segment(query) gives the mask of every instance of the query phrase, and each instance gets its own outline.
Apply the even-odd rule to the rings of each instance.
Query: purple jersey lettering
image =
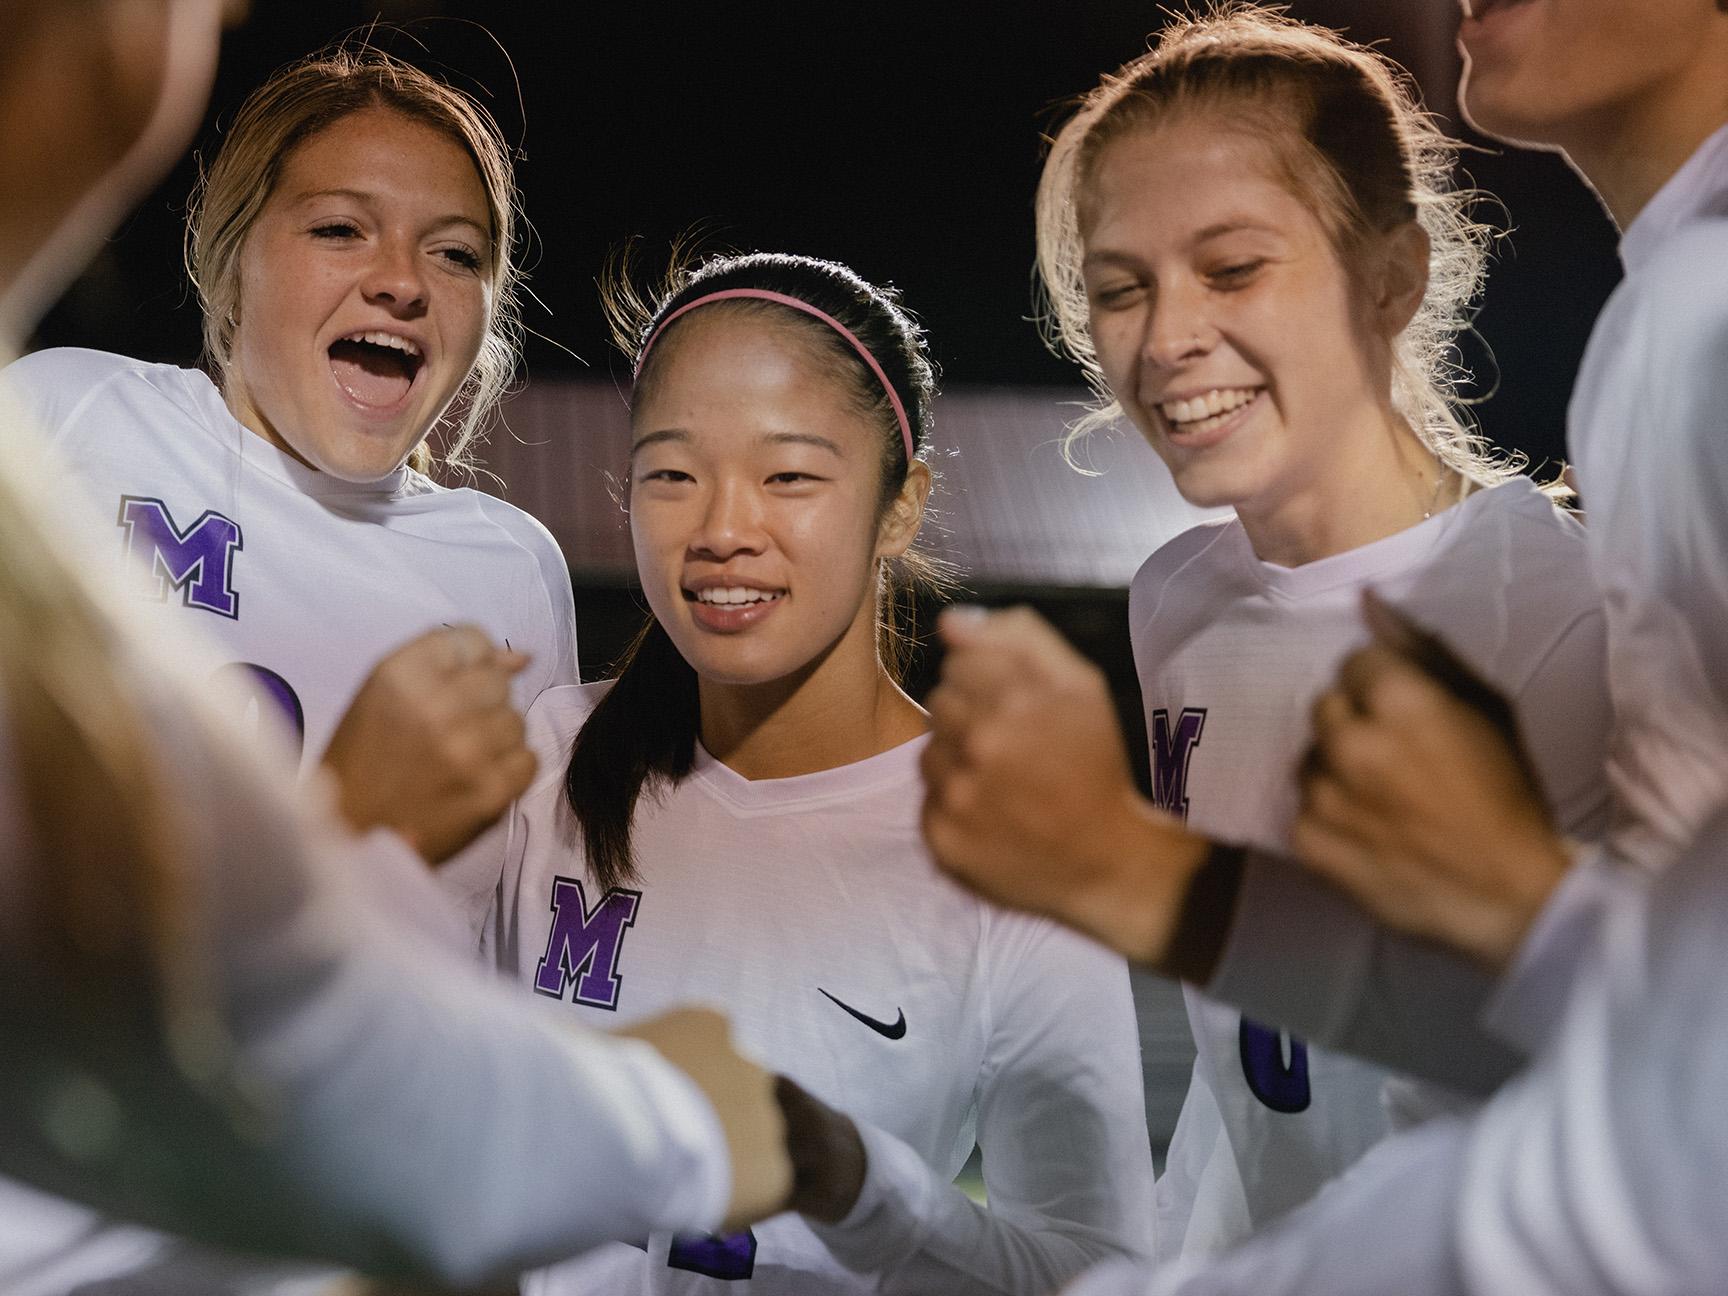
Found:
[[[234,521],[209,509],[184,531],[177,526],[163,502],[153,498],[122,496],[117,524],[125,530],[124,551],[127,558],[142,565],[155,581],[154,598],[165,603],[173,590],[180,590],[183,606],[199,608],[232,619],[238,619],[238,597],[232,582],[233,554],[243,548],[242,530]]]
[[[1152,718],[1151,748],[1152,800],[1158,806],[1186,820],[1188,809],[1187,785],[1192,752],[1199,745],[1207,713],[1205,708],[1183,708],[1173,729],[1168,710],[1160,708],[1154,711]]]
[[[724,1235],[679,1235],[669,1248],[668,1267],[727,1281],[736,1281],[752,1278],[758,1241],[752,1231]]]
[[[641,892],[612,888],[589,910],[581,881],[560,876],[554,879],[550,908],[554,917],[545,952],[538,964],[534,984],[536,993],[562,999],[565,989],[575,982],[575,1003],[616,1011],[622,980],[616,971],[625,930],[633,926],[641,897]]]

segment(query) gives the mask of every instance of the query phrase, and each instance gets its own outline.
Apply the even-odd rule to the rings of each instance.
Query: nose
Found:
[[[375,253],[367,264],[361,287],[362,294],[369,303],[383,307],[398,316],[411,316],[425,310],[427,295],[425,269],[418,246],[413,241],[390,237],[379,240]]]
[[[696,533],[691,538],[690,547],[692,555],[720,562],[742,555],[760,554],[765,547],[761,502],[751,483],[737,478],[718,481],[708,493]]]
[[[1209,352],[1216,341],[1216,332],[1206,318],[1203,295],[1192,285],[1178,284],[1158,293],[1148,312],[1141,347],[1142,358],[1164,369],[1174,369]]]

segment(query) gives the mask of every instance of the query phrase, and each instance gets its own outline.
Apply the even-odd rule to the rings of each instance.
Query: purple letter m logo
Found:
[[[538,993],[561,999],[565,988],[575,981],[575,1003],[616,1011],[622,979],[616,972],[624,931],[633,925],[641,892],[611,888],[590,912],[580,881],[560,876],[554,879],[551,904],[552,925],[545,953],[538,965],[533,989]]]
[[[1156,709],[1152,717],[1151,751],[1152,797],[1156,805],[1185,819],[1188,811],[1187,785],[1191,752],[1199,745],[1206,715],[1205,708],[1185,708],[1181,713],[1172,732],[1168,710]]]
[[[170,590],[180,590],[184,606],[204,609],[237,620],[238,598],[232,587],[232,554],[243,547],[241,530],[235,521],[208,509],[184,533],[177,527],[162,500],[122,495],[118,524],[126,530],[125,553],[128,560],[143,563],[155,580],[154,598],[166,603]]]

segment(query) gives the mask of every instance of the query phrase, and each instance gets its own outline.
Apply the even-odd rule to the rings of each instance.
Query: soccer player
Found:
[[[1223,15],[1169,23],[1156,49],[1102,80],[1053,143],[1038,201],[1041,272],[1061,336],[1101,391],[1093,421],[1128,415],[1157,450],[1191,503],[1235,508],[1234,522],[1200,527],[1162,547],[1132,585],[1129,619],[1148,721],[1155,803],[1201,833],[1274,851],[1287,848],[1296,795],[1291,775],[1309,739],[1309,708],[1346,652],[1361,642],[1360,592],[1368,587],[1453,636],[1464,654],[1515,696],[1549,800],[1573,832],[1600,833],[1607,808],[1602,610],[1586,567],[1582,530],[1533,485],[1479,449],[1453,410],[1444,357],[1481,276],[1483,237],[1449,183],[1452,146],[1421,116],[1396,68],[1368,50],[1269,12],[1238,7]],[[1309,1197],[1424,1101],[1380,1068],[1289,1038],[1191,986],[1184,990],[1199,1057],[1158,1190],[1161,1252],[1219,1250]],[[1324,947],[1334,935],[1318,925],[1301,936]]]
[[[889,663],[898,568],[917,535],[931,478],[926,462],[933,376],[915,325],[891,297],[834,263],[777,254],[714,259],[680,276],[644,320],[624,313],[617,331],[636,361],[628,499],[637,566],[651,615],[615,681],[545,693],[528,718],[543,773],[507,818],[504,880],[495,940],[501,964],[585,1025],[630,1022],[694,998],[724,1006],[746,1048],[784,1075],[800,1211],[728,1238],[657,1235],[603,1250],[528,1283],[533,1292],[1046,1293],[1100,1258],[1150,1252],[1151,1170],[1127,972],[1120,960],[1052,923],[1002,913],[936,875],[916,831],[927,716],[898,686]],[[977,1140],[990,1205],[972,1203],[952,1182]]]
[[[1627,276],[1595,328],[1571,409],[1571,436],[1589,512],[1592,565],[1607,597],[1611,684],[1619,709],[1616,761],[1629,828],[1615,837],[1620,857],[1660,867],[1679,840],[1690,842],[1648,887],[1617,862],[1584,861],[1554,890],[1569,858],[1482,694],[1411,628],[1380,617],[1381,648],[1353,661],[1337,698],[1361,709],[1359,719],[1325,705],[1305,818],[1309,854],[1398,924],[1452,941],[1492,968],[1511,967],[1494,1016],[1503,1031],[1540,1049],[1536,1064],[1473,1121],[1444,1124],[1384,1145],[1307,1210],[1216,1267],[1151,1283],[1130,1274],[1100,1276],[1077,1291],[1328,1291],[1599,1293],[1714,1290],[1728,1260],[1713,1196],[1728,1160],[1712,1095],[1723,1081],[1721,951],[1728,932],[1728,832],[1710,808],[1724,788],[1728,643],[1720,448],[1728,366],[1728,77],[1728,11],[1712,0],[1664,0],[1656,4],[1521,0],[1472,6],[1462,26],[1467,111],[1494,134],[1560,148],[1595,187],[1622,229]],[[1438,664],[1444,685],[1419,667]]]
[[[516,197],[508,150],[491,119],[472,99],[413,67],[365,47],[319,55],[282,70],[246,99],[209,170],[189,222],[190,265],[200,293],[209,373],[80,349],[36,353],[10,366],[0,380],[102,513],[113,519],[110,547],[140,570],[141,593],[160,621],[192,621],[229,654],[218,672],[251,686],[270,721],[287,718],[307,765],[335,773],[341,810],[357,830],[388,825],[434,861],[462,846],[524,787],[533,767],[522,741],[521,712],[543,687],[575,680],[573,596],[560,550],[533,518],[487,494],[433,485],[427,437],[453,411],[449,461],[459,464],[513,372],[517,334]],[[473,909],[497,882],[446,869],[440,881]]]
[[[79,536],[80,504],[31,463],[28,423],[6,404],[0,457],[0,1069],[0,1169],[48,1189],[208,1241],[464,1282],[661,1225],[742,1224],[783,1202],[789,1174],[767,1076],[731,1051],[713,1015],[682,1015],[638,1028],[656,1047],[577,1034],[474,977],[425,937],[448,911],[415,859],[387,833],[356,845],[323,813],[294,804],[292,767],[270,723],[249,738],[216,705],[206,652],[178,626],[149,623],[105,578],[113,555]],[[11,346],[130,204],[185,145],[214,67],[220,6],[212,0],[26,0],[9,6],[0,81],[0,318]],[[89,1274],[0,1267],[6,1291],[65,1290]],[[357,883],[371,871],[397,878],[388,909]],[[4,1228],[28,1231],[33,1219],[7,1210]],[[597,1188],[587,1168],[598,1161],[611,1172]]]
[[[448,463],[461,465],[513,372],[518,334],[516,196],[507,147],[489,116],[467,95],[388,55],[362,47],[330,51],[283,69],[246,99],[205,177],[189,220],[189,260],[203,310],[207,373],[80,349],[37,353],[13,364],[3,378],[100,511],[112,518],[111,547],[140,568],[141,593],[165,620],[188,620],[226,648],[233,672],[300,735],[306,762],[336,773],[342,808],[355,827],[392,826],[437,860],[464,844],[524,786],[532,770],[521,742],[520,713],[543,687],[576,679],[572,593],[562,555],[542,526],[494,496],[432,484],[429,434],[449,425]]]

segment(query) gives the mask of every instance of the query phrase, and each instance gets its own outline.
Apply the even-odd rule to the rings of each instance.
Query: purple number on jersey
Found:
[[[229,679],[237,676],[241,685],[266,697],[289,723],[297,757],[303,748],[305,732],[304,708],[294,689],[284,677],[268,668],[250,662],[234,662],[221,668],[214,674],[217,679]]]
[[[675,1239],[669,1251],[668,1266],[722,1280],[740,1280],[752,1277],[757,1243],[753,1232],[747,1231],[726,1235],[684,1235]]]
[[[1287,1036],[1243,1017],[1239,1029],[1239,1049],[1245,1079],[1258,1100],[1275,1111],[1292,1114],[1305,1110],[1312,1102],[1308,1074],[1308,1059],[1305,1044],[1294,1036]],[[1289,1059],[1284,1059],[1283,1039],[1288,1039]]]

